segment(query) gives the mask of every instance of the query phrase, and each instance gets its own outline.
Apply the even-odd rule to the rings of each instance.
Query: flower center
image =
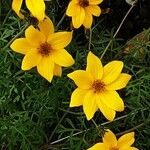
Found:
[[[120,149],[116,147],[112,147],[111,150],[118,150]]]
[[[47,43],[42,43],[38,49],[39,49],[39,53],[43,56],[49,56],[50,53],[52,49],[51,45],[46,42]]]
[[[105,89],[105,84],[103,82],[99,80],[95,80],[92,85],[92,89],[94,90],[94,93],[98,93],[104,91]]]
[[[81,7],[85,7],[89,6],[89,1],[87,0],[79,0],[79,4]]]

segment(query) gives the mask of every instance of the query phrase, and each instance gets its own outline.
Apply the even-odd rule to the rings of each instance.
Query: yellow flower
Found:
[[[68,16],[72,17],[72,21],[73,25],[75,28],[79,28],[82,24],[86,27],[84,28],[90,28],[92,24],[93,20],[93,15],[96,16],[100,16],[101,12],[101,10],[99,6],[97,5],[99,4],[104,0],[71,0],[68,6],[66,13]]]
[[[137,148],[133,147],[130,146],[134,143],[135,140],[134,137],[134,132],[128,133],[122,136],[118,139],[118,142],[115,135],[109,130],[107,130],[104,135],[103,139],[103,143],[98,143],[96,144],[92,147],[87,150],[138,150]]]
[[[25,55],[22,62],[22,70],[28,70],[32,68],[33,67],[37,66],[37,71],[38,69],[39,74],[49,81],[51,81],[53,77],[53,75],[61,76],[61,66],[67,67],[73,64],[74,62],[73,58],[72,57],[64,48],[65,47],[71,42],[72,36],[72,32],[60,32],[54,33],[54,27],[50,19],[48,17],[41,21],[38,25],[39,30],[34,28],[32,25],[27,28],[25,32],[25,38],[20,38],[15,40],[11,45],[11,47],[14,51]]]
[[[25,0],[26,5],[29,10],[30,10],[31,14],[35,17],[40,21],[44,19],[45,15],[45,5],[44,0]],[[23,19],[24,17],[24,15],[20,12],[21,6],[23,2],[23,0],[13,0],[12,4],[12,8],[16,13],[19,17]]]
[[[87,119],[90,120],[94,115],[94,114],[98,109],[99,108],[100,110],[107,119],[112,121],[115,117],[116,111],[123,111],[124,109],[124,104],[118,93],[115,91],[124,88],[130,79],[131,77],[130,75],[123,73],[121,73],[123,66],[123,62],[119,61],[113,61],[109,63],[103,67],[99,58],[94,55],[93,53],[89,52],[87,59],[87,65],[86,70],[78,70],[68,74],[68,77],[72,79],[78,87],[79,88],[75,89],[71,96],[70,108],[71,107],[79,106],[83,105],[83,109],[85,114],[86,114]]]

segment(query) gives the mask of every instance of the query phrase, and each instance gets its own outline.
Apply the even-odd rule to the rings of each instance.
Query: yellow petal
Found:
[[[50,57],[43,57],[39,64],[37,65],[37,69],[40,75],[46,79],[47,79],[50,83],[53,77],[54,66],[54,62],[52,61]]]
[[[101,12],[101,10],[99,6],[95,5],[90,5],[86,8],[88,12],[89,11],[92,15],[96,16],[100,16]]]
[[[18,38],[20,39],[16,39],[10,46],[13,51],[23,54],[25,54],[34,48],[35,47],[31,45],[30,42],[28,42],[26,38]]]
[[[33,51],[28,52],[23,59],[22,64],[22,70],[28,70],[38,65],[41,60],[41,54],[40,56],[36,50],[31,50]]]
[[[96,144],[87,150],[110,150],[108,146],[103,143],[98,143]]]
[[[85,10],[81,7],[79,7],[79,12],[77,8],[76,13],[76,15],[72,16],[72,21],[74,28],[78,28],[83,24],[85,16]]]
[[[55,52],[52,52],[52,58],[54,62],[58,65],[66,67],[70,66],[74,64],[74,60],[70,54],[64,49],[60,49],[62,50],[55,50]]]
[[[93,18],[92,14],[85,9],[85,17],[83,23],[84,27],[88,29],[89,28],[91,28],[93,20]]]
[[[123,62],[121,61],[113,61],[104,66],[104,69],[103,76],[102,80],[106,85],[111,83],[116,80],[119,76],[122,70],[123,66]]]
[[[115,117],[116,113],[114,110],[109,107],[104,103],[101,101],[99,96],[97,96],[97,104],[99,108],[102,113],[109,121],[113,121]]]
[[[107,129],[104,135],[103,140],[104,144],[110,146],[108,147],[113,147],[117,145],[117,141],[116,137],[114,133],[108,129]]]
[[[102,3],[103,0],[89,0],[89,4],[92,5],[96,5]]]
[[[72,38],[72,32],[56,32],[58,33],[51,34],[48,39],[48,43],[50,43],[54,50],[55,49],[61,49],[65,47],[71,42]]]
[[[56,64],[55,63],[53,72],[55,76],[57,76],[61,77],[62,73],[62,67]]]
[[[79,89],[81,88],[76,88],[73,92],[71,96],[70,108],[71,107],[81,106],[83,103],[84,98],[87,92],[87,90]]]
[[[45,35],[46,39],[48,39],[48,36],[53,33],[54,33],[54,27],[52,22],[50,18],[46,17],[45,18],[45,19],[39,22],[38,26],[41,32]]]
[[[101,92],[98,94],[100,102],[101,100],[102,102],[103,103],[112,109],[116,111],[123,111],[124,109],[124,104],[118,93],[115,91],[105,91]]]
[[[72,79],[79,88],[83,89],[87,89],[91,88],[92,82],[92,78],[86,71],[82,70],[77,70],[73,72],[68,74],[67,76]]]
[[[106,89],[111,90],[118,90],[123,88],[126,87],[127,84],[131,78],[131,75],[123,73],[121,73],[117,79],[113,82],[112,83],[107,85],[106,88]]]
[[[32,43],[35,47],[38,47],[41,43],[45,43],[46,39],[44,35],[39,31],[40,30],[35,29],[32,25],[28,27],[25,32],[26,40],[27,38],[28,42]]]
[[[42,21],[44,19],[45,15],[45,5],[44,0],[35,0],[37,1],[33,0],[25,0],[27,8],[30,10],[31,14],[35,17],[40,21]]]
[[[103,69],[102,64],[99,58],[96,56],[91,52],[89,52],[87,58],[87,65],[86,70],[90,75],[91,73],[91,77],[92,76],[94,80],[97,79],[101,79],[103,74]]]
[[[83,108],[85,115],[86,113],[87,120],[88,120],[92,119],[95,113],[98,109],[98,107],[96,101],[96,97],[95,92],[94,94],[92,90],[89,90],[87,94],[85,96],[83,102]]]
[[[121,148],[118,150],[140,150],[134,147],[124,147],[126,148]]]
[[[70,1],[66,11],[66,14],[69,16],[73,16],[75,14],[76,10],[76,7],[78,10],[78,7],[74,1]]]
[[[130,132],[132,133],[128,133],[122,136],[118,139],[118,147],[124,149],[122,148],[129,147],[134,143],[135,140],[134,137],[134,132]]]
[[[12,8],[21,19],[24,19],[24,16],[20,11],[23,0],[13,0],[12,4]]]

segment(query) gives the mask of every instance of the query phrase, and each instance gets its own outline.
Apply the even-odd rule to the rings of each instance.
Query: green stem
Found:
[[[10,9],[5,18],[1,26],[1,28],[4,26],[9,16],[12,11],[11,9]]]
[[[135,5],[133,4],[127,12],[120,24],[112,38],[109,42],[108,44],[104,50],[100,58],[101,60],[107,51],[109,47],[113,41],[113,40],[116,36],[120,30],[124,22],[131,11]]]
[[[66,11],[56,26],[56,29],[58,29],[59,25],[62,23],[66,15]]]
[[[116,135],[116,136],[120,136],[130,132],[132,132],[137,129],[145,125],[145,123],[142,123],[132,128],[125,131],[121,132],[117,134]]]
[[[92,29],[90,27],[89,32],[90,32],[89,35],[89,41],[88,50],[90,51],[91,50],[91,46],[92,34]]]
[[[50,142],[57,129],[67,114],[69,112],[65,112],[63,116],[61,118],[56,126],[51,134],[49,138],[49,140]],[[69,111],[69,107],[68,110],[66,111]]]
[[[71,135],[72,136],[67,136],[52,142],[49,144],[55,144],[63,141],[71,137],[76,136],[82,134],[91,130],[92,129],[86,129],[82,131],[80,131],[78,132]],[[125,115],[120,117],[119,117],[110,122],[110,121],[105,122],[99,125],[98,127],[106,125],[116,121],[121,120],[127,117],[129,115]],[[131,114],[130,115],[133,115],[137,113],[137,111]]]
[[[7,45],[4,46],[3,50],[4,50],[10,46],[12,42],[22,34],[27,27],[28,27],[29,23],[26,23],[22,30],[11,39],[7,44]]]

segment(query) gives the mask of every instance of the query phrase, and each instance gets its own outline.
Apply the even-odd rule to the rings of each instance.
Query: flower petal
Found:
[[[110,108],[116,111],[123,111],[124,109],[124,104],[118,93],[115,91],[105,91],[101,92],[98,94],[100,99],[102,102],[103,103],[109,107]]]
[[[93,17],[91,13],[85,9],[85,17],[83,23],[84,27],[88,29],[91,28],[93,20]]]
[[[97,104],[99,108],[102,113],[108,120],[113,121],[115,117],[116,113],[114,110],[109,107],[104,103],[102,102],[99,96],[97,96]]]
[[[41,55],[38,54],[37,50],[33,50],[29,52],[28,52],[23,59],[22,64],[22,68],[21,66],[22,70],[28,70],[38,65],[41,60]]]
[[[83,24],[85,16],[85,10],[81,7],[79,7],[76,11],[76,15],[72,16],[72,21],[74,28],[78,28]],[[79,12],[78,10],[79,8]]]
[[[87,150],[109,150],[108,146],[107,146],[103,143],[98,143],[96,144]]]
[[[86,70],[90,75],[91,73],[91,76],[95,79],[93,80],[97,79],[101,79],[103,74],[103,69],[102,64],[99,58],[96,56],[91,52],[89,52],[87,58],[87,65]]]
[[[45,15],[45,5],[44,0],[35,0],[37,1],[33,0],[26,0],[25,3],[26,1],[26,5],[27,7],[30,11],[34,17],[35,17],[40,21],[42,21],[44,19]]]
[[[116,137],[114,133],[108,129],[108,131],[107,129],[104,135],[103,140],[104,144],[110,146],[108,147],[113,147],[117,145],[117,141]]]
[[[103,0],[89,0],[89,4],[92,5],[97,5],[101,3],[102,3]]]
[[[106,89],[111,90],[118,90],[123,88],[126,87],[127,84],[131,78],[131,75],[123,73],[121,73],[117,79],[113,82],[107,85],[106,84]]]
[[[83,102],[83,108],[85,115],[86,113],[87,120],[88,120],[92,119],[95,113],[98,109],[98,107],[96,101],[96,97],[95,92],[94,94],[92,90],[89,90],[87,94],[85,96]]]
[[[121,148],[118,150],[140,150],[134,147],[124,147],[126,148]]]
[[[40,75],[46,79],[47,79],[50,83],[53,77],[54,66],[54,62],[52,61],[50,57],[43,57],[39,64],[37,65],[37,69]]]
[[[104,66],[104,71],[102,80],[106,85],[111,83],[116,80],[119,76],[122,70],[123,66],[123,62],[121,61],[111,61],[111,62]]]
[[[95,5],[90,5],[86,8],[88,12],[89,11],[92,15],[96,16],[100,16],[101,12],[101,10],[99,6]]]
[[[118,147],[124,149],[122,148],[129,147],[134,143],[135,140],[134,137],[134,132],[130,132],[132,133],[128,133],[122,136],[118,139]]]
[[[45,36],[38,30],[36,29],[31,25],[26,29],[25,34],[27,40],[29,40],[27,41],[31,43],[36,47],[38,47],[40,44],[45,42],[46,40]]]
[[[70,66],[74,64],[74,60],[70,54],[64,49],[60,49],[62,50],[56,50],[53,52],[52,53],[52,58],[54,62],[58,65],[66,67]]]
[[[75,1],[70,1],[66,11],[66,15],[71,16],[72,16],[76,13],[73,12],[77,12],[75,11],[79,8],[78,5],[76,5]]]
[[[12,8],[21,19],[24,19],[24,16],[20,11],[23,0],[13,0],[12,4]]]
[[[73,72],[68,74],[67,76],[72,79],[79,88],[83,89],[87,89],[91,88],[92,82],[92,78],[86,71],[82,70],[77,70]]]
[[[49,17],[45,17],[44,20],[40,21],[38,25],[39,28],[41,32],[45,35],[46,39],[48,39],[48,36],[53,33],[54,33],[54,27],[52,22],[50,18]]]
[[[84,98],[87,93],[87,90],[79,89],[81,88],[76,88],[73,92],[71,96],[70,108],[71,107],[81,106],[83,103]]]
[[[72,32],[56,32],[58,33],[51,34],[48,39],[48,43],[50,43],[54,50],[55,49],[61,49],[65,47],[71,42],[72,38]]]
[[[57,76],[61,77],[62,73],[62,67],[56,64],[55,63],[53,72],[55,76]]]
[[[30,42],[28,42],[26,38],[19,38],[15,40],[10,46],[13,51],[23,54],[25,54],[30,51],[30,50],[34,48],[35,47],[31,45]]]

